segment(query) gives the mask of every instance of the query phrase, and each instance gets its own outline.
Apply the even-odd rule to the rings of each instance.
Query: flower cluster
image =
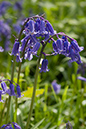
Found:
[[[81,59],[79,53],[80,52],[84,49],[83,47],[79,47],[77,41],[71,38],[63,33],[61,34],[63,34],[62,38],[58,38],[56,42],[55,40],[53,43],[53,49],[57,54],[61,54],[66,56],[67,57],[71,58],[70,61],[70,62],[74,62],[74,61],[78,63],[79,64],[83,63],[81,61]],[[62,33],[57,33],[60,34]]]
[[[17,62],[22,61],[21,53],[24,52],[24,59],[32,60],[33,56],[34,55],[38,57],[40,56],[38,54],[37,56],[38,49],[44,46],[48,43],[52,43],[53,48],[54,52],[53,55],[61,54],[66,56],[70,58],[70,62],[74,62],[74,61],[78,63],[79,64],[81,63],[81,59],[79,53],[80,52],[83,50],[83,47],[79,47],[77,41],[71,38],[65,34],[61,32],[60,33],[56,33],[52,26],[49,22],[49,21],[45,19],[41,16],[36,15],[36,16],[26,19],[26,24],[24,24],[24,28],[23,33],[25,36],[21,41],[21,44],[18,39],[16,39],[12,50],[12,55],[16,56],[16,60]],[[42,63],[42,65],[40,71],[40,72],[44,72],[48,71],[48,66],[47,68],[48,62],[48,60],[46,58],[47,54],[45,54],[42,50],[42,54],[46,57],[45,58]],[[54,40],[54,36],[58,37],[57,38],[57,40]],[[60,39],[59,35],[63,36]]]
[[[0,128],[1,129],[21,129],[21,128],[17,123],[13,122],[9,124],[5,124],[1,127]]]
[[[5,101],[1,99],[1,97],[2,95],[7,93],[8,94],[11,96],[16,96],[18,98],[22,97],[21,96],[20,86],[17,84],[16,88],[17,94],[15,93],[14,86],[11,82],[10,80],[9,90],[7,87],[6,83],[4,81],[0,80],[1,84],[2,91],[1,89],[0,92],[0,102],[4,102]],[[9,80],[8,79],[8,81],[9,81]]]

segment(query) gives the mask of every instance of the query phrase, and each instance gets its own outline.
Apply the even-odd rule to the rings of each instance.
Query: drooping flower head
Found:
[[[53,45],[53,55],[61,54],[66,56],[70,58],[69,62],[74,62],[74,61],[79,64],[81,64],[82,63],[79,52],[81,52],[83,49],[83,47],[79,47],[77,41],[71,38],[62,32],[56,33],[56,32],[53,28],[53,27],[49,21],[43,18],[45,17],[37,15],[36,16],[30,17],[25,20],[24,29],[23,28],[23,33],[25,36],[21,41],[21,43],[20,43],[17,41],[15,41],[12,52],[12,55],[17,56],[17,62],[21,61],[21,53],[24,52],[24,59],[28,59],[29,61],[33,59],[33,56],[39,57],[38,52],[39,49],[43,47],[48,43],[52,43],[53,40],[53,42],[52,47]],[[48,66],[48,60],[44,59],[44,61],[42,63],[41,71],[39,72],[44,72],[48,71],[47,64]],[[51,53],[47,54],[45,52],[45,56],[49,55]],[[54,39],[54,37],[55,35],[57,39]]]

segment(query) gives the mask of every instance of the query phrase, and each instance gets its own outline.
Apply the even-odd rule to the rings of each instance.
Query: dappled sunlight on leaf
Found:
[[[32,96],[33,91],[33,87],[27,87],[29,88],[25,91],[21,93],[25,96],[23,97],[26,97],[31,98]],[[44,90],[45,89],[37,89],[36,92],[36,97],[37,97],[43,94]]]

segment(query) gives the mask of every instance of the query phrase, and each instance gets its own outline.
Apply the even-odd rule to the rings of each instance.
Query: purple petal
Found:
[[[77,77],[77,79],[84,81],[86,81],[86,78],[85,78],[81,76]]]

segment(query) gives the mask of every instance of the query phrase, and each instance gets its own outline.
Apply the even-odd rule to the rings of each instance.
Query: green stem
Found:
[[[18,103],[18,99],[16,97],[15,104],[15,123],[17,120],[17,111]],[[19,67],[17,79],[17,84],[19,84],[20,74],[21,70],[21,66],[22,62],[19,62]],[[26,42],[22,55],[23,59],[22,60],[24,59],[25,49],[27,45],[29,38]]]
[[[28,129],[30,122],[31,117],[33,109],[33,107],[35,96],[37,84],[38,76],[39,70],[40,62],[42,55],[42,53],[46,45],[46,43],[42,48],[40,54],[37,65],[35,75],[34,85],[32,97],[30,108],[30,109],[27,121],[26,128],[24,129]]]
[[[7,98],[4,104],[3,109],[0,115],[1,115],[0,120],[0,126],[1,128],[2,121],[3,119],[1,118],[4,118],[5,113],[5,109],[7,105]]]
[[[18,101],[17,97],[16,96],[15,105],[15,122],[17,122],[17,113]],[[20,73],[21,69],[21,62],[19,62],[19,68],[17,80],[17,84],[19,84]]]
[[[11,96],[9,96],[8,101],[7,110],[6,119],[6,123],[8,123],[8,122],[9,118],[8,120],[9,116],[9,112],[11,100]],[[14,73],[15,63],[16,57],[14,56],[12,69],[11,80],[12,81],[13,81]]]

